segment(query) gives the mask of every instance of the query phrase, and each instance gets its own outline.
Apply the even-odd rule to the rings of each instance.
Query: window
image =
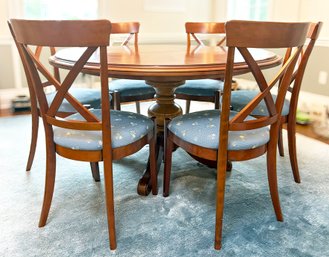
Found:
[[[23,14],[24,18],[31,19],[98,19],[98,0],[58,0],[54,1],[46,0],[23,0]]]
[[[270,0],[228,0],[228,9],[227,11],[228,15],[228,19],[253,20],[266,20],[269,18],[269,14]]]

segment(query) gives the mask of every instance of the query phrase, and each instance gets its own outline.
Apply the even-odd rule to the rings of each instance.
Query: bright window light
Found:
[[[228,19],[250,20],[268,20],[269,16],[269,10],[270,0],[228,0]]]
[[[24,5],[23,10],[23,14],[25,18],[30,19],[68,19],[72,20],[77,19],[98,19],[98,0],[58,0],[54,1],[48,0],[23,0]]]

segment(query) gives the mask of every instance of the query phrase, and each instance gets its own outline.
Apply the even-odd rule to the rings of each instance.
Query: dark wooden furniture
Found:
[[[294,68],[305,41],[309,23],[285,23],[242,21],[228,21],[226,25],[226,40],[228,48],[223,98],[222,111],[212,110],[191,113],[174,118],[168,125],[166,135],[164,178],[164,197],[169,195],[170,178],[172,159],[172,152],[175,146],[179,146],[189,153],[200,158],[217,162],[217,188],[215,238],[215,249],[221,249],[222,227],[226,171],[228,161],[241,161],[255,158],[267,153],[267,169],[270,192],[277,220],[282,222],[283,218],[281,210],[277,185],[276,164],[276,145],[278,138],[278,132],[280,124],[280,117],[285,96],[293,74]],[[230,108],[231,88],[235,62],[234,55],[239,51],[248,65],[261,91],[239,112],[232,112]],[[286,58],[283,66],[268,84],[265,79],[260,67],[250,52],[250,48],[286,48],[291,57]],[[268,116],[256,118],[249,115],[261,100],[265,100],[268,111]],[[276,101],[275,103],[269,90],[279,82],[280,85]]]
[[[192,100],[197,101],[213,102],[215,104],[215,108],[219,109],[220,93],[223,88],[223,82],[219,79],[200,79],[198,80],[187,80],[183,86],[177,88],[175,92],[176,98],[186,100],[186,113],[189,113],[190,109],[190,104]],[[185,30],[187,34],[187,45],[189,54],[194,54],[198,49],[193,45],[193,41],[195,41],[196,45],[203,46],[205,45],[204,41],[200,38],[200,34],[201,35],[209,34],[216,35],[216,37],[220,36],[219,40],[216,42],[216,46],[222,46],[225,41],[225,23],[221,22],[185,22]]]
[[[171,119],[182,114],[182,108],[174,101],[175,97],[174,90],[185,83],[185,80],[192,79],[201,79],[206,78],[215,79],[219,76],[224,77],[227,53],[225,49],[217,46],[198,46],[198,51],[191,53],[187,47],[183,45],[140,45],[137,52],[135,48],[128,52],[125,47],[119,46],[113,46],[108,48],[108,72],[110,77],[132,79],[146,80],[148,84],[155,88],[156,93],[155,98],[155,102],[149,107],[148,114],[151,117],[155,117],[155,121],[157,126],[158,142],[158,166],[161,164],[163,139],[164,123],[166,119]],[[67,69],[71,69],[76,61],[82,50],[80,49],[62,49],[50,58],[50,63],[54,66]],[[265,50],[258,49],[251,52],[262,69],[270,68],[279,65],[283,59],[272,52]],[[97,51],[84,67],[83,72],[90,74],[99,75],[99,59]],[[138,187],[138,194],[146,195],[150,192],[149,173],[148,167],[139,182]],[[234,66],[234,74],[237,75],[249,72],[249,67],[238,53]]]
[[[121,109],[121,103],[130,102],[135,102],[136,106],[136,112],[140,113],[140,101],[154,99],[155,91],[151,86],[146,84],[144,80],[122,79],[118,79],[109,83],[110,90],[113,96],[113,105],[114,109],[119,110]],[[140,25],[140,23],[136,22],[121,22],[119,23],[112,23],[112,28],[111,35],[118,34],[127,34],[128,36],[121,42],[121,46],[125,47],[127,51],[130,51],[129,41],[133,38],[134,40],[133,48],[138,53],[138,36]]]
[[[113,173],[112,160],[120,159],[136,152],[148,143],[150,147],[150,171],[153,194],[157,194],[157,182],[155,158],[155,141],[153,121],[142,115],[125,112],[110,110],[110,101],[108,83],[108,62],[106,49],[109,44],[109,40],[111,29],[111,23],[106,20],[86,21],[82,20],[74,21],[48,21],[22,20],[12,19],[11,22],[17,45],[26,73],[27,78],[32,84],[38,100],[40,113],[44,124],[46,143],[46,176],[44,198],[39,224],[40,228],[45,226],[50,208],[54,190],[56,167],[56,153],[69,159],[96,163],[103,160],[104,167],[105,196],[109,234],[110,248],[116,249],[116,239],[114,212]],[[87,109],[75,98],[68,91],[79,74],[89,59],[97,51],[99,63],[97,68],[101,83],[101,109]],[[48,69],[42,65],[35,54],[30,48],[34,46],[75,47],[83,47],[77,58],[62,83],[58,81]],[[48,104],[41,80],[42,75],[57,89],[56,95],[50,105]],[[59,108],[65,99],[76,109],[76,113],[63,119],[57,116]]]
[[[291,95],[290,100],[285,100],[283,108],[281,122],[283,124],[287,123],[288,145],[290,161],[295,182],[300,184],[300,177],[297,160],[296,139],[296,116],[298,100],[303,78],[308,61],[320,32],[323,23],[321,22],[311,24],[308,34],[309,41],[305,44],[304,49],[301,54],[297,68],[293,75],[292,81],[288,91]],[[238,111],[248,104],[251,98],[255,97],[258,93],[258,91],[252,91],[241,90],[232,92],[231,101],[231,106],[234,111]],[[262,116],[266,113],[265,102],[263,101],[250,113],[254,116]],[[282,125],[279,131],[279,139],[278,143],[280,156],[284,156],[282,133]],[[289,53],[285,58],[289,58]],[[273,95],[274,99],[278,96]]]

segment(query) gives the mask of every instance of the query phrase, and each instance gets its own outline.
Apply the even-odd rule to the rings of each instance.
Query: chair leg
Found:
[[[283,142],[282,125],[280,125],[278,137],[278,147],[280,156],[284,157],[284,153]]]
[[[45,183],[44,196],[42,209],[39,221],[39,227],[42,227],[46,225],[46,223],[48,216],[52,200],[54,189],[55,182],[56,168],[56,155],[53,144],[52,146],[47,145],[47,149],[46,168],[46,176]]]
[[[151,181],[152,193],[153,195],[157,195],[158,193],[157,176],[158,174],[157,170],[156,149],[156,135],[155,133],[151,140],[149,145],[150,153],[150,171]]]
[[[186,100],[186,108],[185,112],[187,115],[190,111],[190,105],[191,101],[190,100]]]
[[[136,106],[136,111],[139,115],[141,113],[140,104],[140,102],[138,101],[135,102]]]
[[[267,158],[267,166],[268,180],[271,198],[275,213],[278,221],[283,221],[283,217],[280,205],[280,204],[277,181],[276,162],[276,146],[277,140],[272,140],[268,143]]]
[[[91,169],[92,175],[95,181],[95,182],[99,182],[100,180],[99,166],[98,162],[90,162]]]
[[[290,161],[293,173],[294,179],[296,183],[301,183],[299,171],[297,158],[296,139],[296,135],[295,121],[288,123],[287,132],[288,130],[288,145]]]
[[[221,250],[222,232],[223,215],[224,209],[224,201],[226,177],[226,172],[228,160],[225,157],[224,160],[218,160],[217,169],[217,185],[216,206],[216,213],[215,234],[215,246],[214,246],[216,250]]]
[[[35,154],[37,143],[38,134],[39,120],[39,116],[36,109],[31,111],[32,124],[32,128],[31,139],[29,155],[26,167],[26,171],[30,171],[30,170],[32,166]]]
[[[116,91],[114,91],[113,94],[113,100],[114,110],[121,110],[121,104],[120,97],[120,93]]]
[[[117,246],[116,241],[115,223],[114,208],[114,203],[113,182],[113,171],[112,162],[111,160],[105,161],[104,159],[104,176],[105,192],[106,206],[107,214],[108,228],[109,234],[110,248],[111,250],[115,250]]]
[[[172,140],[168,137],[167,137],[165,141],[166,146],[165,149],[165,156],[164,171],[163,190],[163,196],[165,197],[169,196],[170,180],[171,173],[172,159],[172,155],[174,144]]]
[[[221,90],[217,90],[216,92],[215,90],[215,102],[214,100],[215,105],[215,109],[217,109],[221,110],[221,98],[222,92]]]

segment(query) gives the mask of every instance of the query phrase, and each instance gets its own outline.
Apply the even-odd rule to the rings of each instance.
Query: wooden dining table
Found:
[[[144,80],[155,89],[155,102],[148,108],[148,115],[155,118],[157,129],[158,138],[157,143],[158,166],[161,165],[163,154],[163,134],[165,121],[182,114],[182,109],[175,101],[175,89],[184,84],[186,80],[201,79],[209,78],[216,79],[224,78],[227,54],[225,47],[213,46],[201,46],[171,45],[140,45],[135,47],[125,46],[112,46],[108,47],[108,67],[109,77],[114,78],[120,78]],[[80,56],[84,49],[82,48],[66,48],[56,52],[56,54],[50,57],[49,62],[54,66],[65,69],[71,69]],[[251,49],[251,53],[262,69],[267,69],[278,65],[282,62],[282,58],[271,51],[260,49]],[[98,76],[100,71],[99,56],[97,51],[89,60],[83,71],[84,73]],[[142,195],[147,195],[150,191],[148,166],[139,182],[137,188],[138,193]],[[240,55],[236,53],[234,64],[234,75],[243,74],[249,72],[248,66]]]

